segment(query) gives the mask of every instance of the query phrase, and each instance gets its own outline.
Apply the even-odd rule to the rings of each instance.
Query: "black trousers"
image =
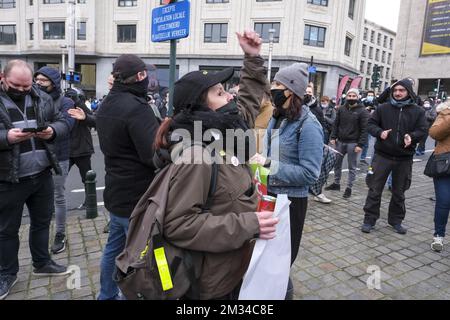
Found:
[[[303,232],[308,205],[308,198],[288,198],[291,202],[290,209],[290,218],[291,240],[291,266],[293,265],[298,255],[300,247]]]
[[[8,183],[0,183],[0,275],[16,275],[19,270],[18,254],[20,245],[19,236],[19,231],[21,224],[24,205],[28,207],[30,218],[29,243],[34,268],[40,268],[46,265],[50,260],[50,256],[48,251],[49,239],[49,230],[52,214],[54,211],[54,189],[52,176],[50,170],[46,170],[42,175],[33,179],[26,180],[16,184]]]
[[[412,170],[413,160],[401,161],[396,161],[388,159],[376,154],[373,159],[372,168],[373,174],[368,174],[366,181],[369,188],[369,191],[364,209],[365,213],[364,224],[375,225],[380,216],[380,210],[382,194],[391,171],[392,173],[392,195],[389,208],[388,217],[388,223],[393,226],[402,223],[406,216],[405,197],[405,192],[410,189],[412,178]]]
[[[83,184],[85,184],[86,176],[87,172],[91,170],[91,155],[87,156],[70,158],[69,172],[73,165],[75,165],[78,167]]]

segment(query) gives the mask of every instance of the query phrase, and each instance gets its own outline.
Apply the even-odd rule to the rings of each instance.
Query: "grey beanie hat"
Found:
[[[347,93],[347,95],[351,93],[353,93],[357,95],[359,98],[360,94],[360,92],[357,88],[354,88],[350,89]]]
[[[288,67],[281,69],[275,76],[274,80],[282,84],[291,91],[295,93],[299,97],[303,98],[305,96],[309,78],[308,65],[304,63],[296,63]]]

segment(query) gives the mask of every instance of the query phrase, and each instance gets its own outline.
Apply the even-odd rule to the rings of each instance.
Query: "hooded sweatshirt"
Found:
[[[72,130],[75,124],[75,120],[68,114],[68,110],[74,107],[74,104],[72,100],[63,96],[62,97],[61,82],[61,76],[59,71],[53,68],[48,67],[44,67],[35,72],[35,77],[40,74],[49,79],[52,83],[53,89],[49,92],[43,91],[49,94],[52,98],[55,104],[55,108],[57,108],[62,114],[69,127],[69,130]],[[70,133],[62,138],[58,139],[55,143],[55,151],[58,161],[65,161],[69,160],[70,156]]]

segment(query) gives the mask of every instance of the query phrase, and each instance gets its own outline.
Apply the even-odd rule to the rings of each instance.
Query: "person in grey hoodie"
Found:
[[[55,206],[56,228],[56,235],[51,250],[54,255],[62,252],[66,249],[65,242],[65,228],[67,212],[67,207],[65,195],[65,183],[68,175],[70,154],[70,134],[56,142],[55,149],[56,155],[62,170],[62,175],[53,175],[54,187]],[[41,90],[50,95],[54,102],[55,107],[61,113],[72,131],[76,121],[67,113],[69,109],[74,108],[74,104],[72,100],[63,96],[61,88],[61,75],[58,70],[50,67],[43,67],[34,74],[34,80]]]

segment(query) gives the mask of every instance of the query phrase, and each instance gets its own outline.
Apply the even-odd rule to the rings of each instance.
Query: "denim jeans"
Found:
[[[448,221],[450,209],[450,177],[446,177],[442,178],[438,178],[434,179],[436,197],[435,218],[435,237],[445,237],[446,233],[446,228]]]
[[[113,280],[113,275],[115,268],[115,258],[121,253],[125,247],[127,234],[129,225],[129,219],[116,216],[110,212],[110,227],[108,240],[103,253],[101,264],[101,268],[100,283],[101,287],[99,297],[98,295],[98,300],[116,300],[119,294],[119,288]]]
[[[59,162],[60,166],[62,170],[62,175],[54,175],[53,178],[54,186],[55,208],[56,228],[56,232],[65,234],[65,229],[67,214],[67,207],[65,193],[65,185],[68,174],[69,168],[69,160]]]
[[[20,245],[19,236],[19,231],[21,224],[24,205],[26,204],[29,211],[30,219],[29,244],[34,268],[40,268],[44,266],[51,260],[48,249],[49,241],[49,229],[54,208],[53,180],[49,169],[42,173],[39,177],[22,181],[16,184],[8,183],[0,183],[0,276],[5,275],[16,275],[19,270],[18,254]]]
[[[367,142],[363,149],[362,153],[361,154],[361,158],[359,159],[363,160],[366,160],[368,155],[368,152],[370,147],[370,143],[373,138],[369,133],[368,135]]]

